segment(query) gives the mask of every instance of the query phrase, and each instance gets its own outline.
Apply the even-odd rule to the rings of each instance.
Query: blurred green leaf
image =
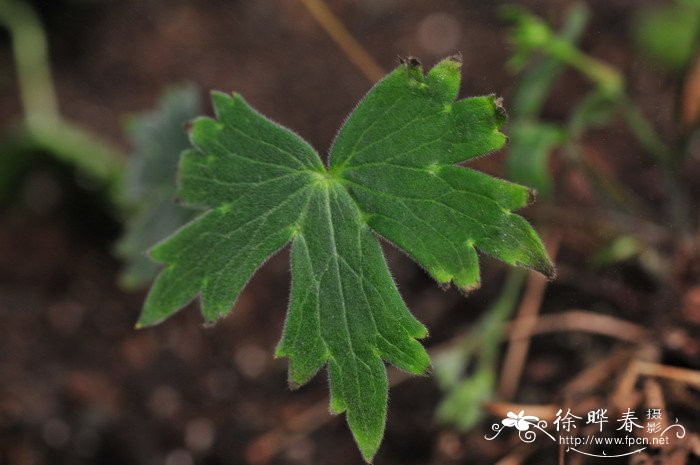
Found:
[[[540,56],[551,58],[574,68],[611,97],[619,96],[624,89],[624,80],[620,72],[610,65],[584,53],[568,38],[563,35],[555,33],[547,23],[521,6],[510,6],[503,9],[503,17],[513,25],[509,33],[509,39],[515,50],[508,63],[514,70],[519,71],[531,60]],[[582,9],[578,12],[575,8],[571,24],[573,34],[577,28],[583,26],[586,18]]]
[[[591,264],[596,268],[603,268],[621,262],[628,260],[638,255],[642,250],[642,245],[634,236],[624,235],[615,238],[611,241],[602,249],[595,253],[591,260]]]
[[[190,146],[183,125],[199,114],[200,102],[198,90],[193,85],[167,89],[159,102],[157,110],[132,117],[126,125],[134,150],[128,160],[122,195],[127,215],[125,230],[116,247],[116,252],[125,262],[120,278],[123,285],[129,289],[146,285],[153,279],[158,270],[158,265],[146,256],[146,251],[155,244],[169,235],[194,217],[193,210],[181,207],[174,202],[176,191],[176,172],[181,152]]]
[[[481,405],[492,398],[495,390],[496,370],[482,370],[469,377],[464,378],[446,393],[437,409],[436,416],[437,420],[443,423],[452,424],[460,430],[465,432],[471,430],[483,417],[484,413]]]
[[[498,352],[500,345],[503,325],[511,316],[517,305],[527,274],[521,270],[512,270],[505,281],[500,296],[483,315],[475,326],[465,335],[460,344],[439,354],[434,359],[434,375],[440,387],[445,394],[436,412],[436,419],[441,422],[454,425],[462,431],[467,431],[474,427],[483,416],[482,403],[493,398],[495,389]]]
[[[607,94],[596,89],[587,94],[576,107],[572,113],[567,124],[568,136],[571,139],[577,139],[582,133],[591,128],[601,127],[610,123],[618,107],[617,102],[609,98]]]
[[[555,34],[546,22],[529,12],[526,8],[519,5],[506,5],[501,8],[501,17],[508,22],[513,24],[513,28],[509,31],[508,38],[514,48],[514,52],[508,62],[508,66],[515,71],[520,71],[531,57],[531,54],[538,52],[554,39]]]
[[[697,51],[700,26],[700,2],[696,1],[687,1],[674,5],[658,6],[641,10],[635,17],[633,23],[633,37],[638,47],[661,65],[673,70],[682,70],[692,58],[693,54]]]
[[[512,141],[506,162],[506,169],[509,177],[515,181],[526,185],[535,189],[539,195],[550,196],[552,189],[552,177],[549,162],[551,152],[566,140],[565,132],[558,126],[551,124],[526,121],[509,125],[509,135]]]
[[[520,120],[521,118],[536,117],[539,113],[550,91],[552,84],[561,73],[565,65],[558,59],[546,56],[534,58],[532,63],[517,77],[513,94],[510,98],[511,106],[509,112],[514,120]],[[570,8],[567,14],[562,28],[559,34],[561,38],[572,43],[577,43],[589,19],[589,10],[585,4],[579,3]],[[514,10],[524,15],[521,10]]]
[[[506,167],[509,177],[536,189],[540,195],[548,196],[551,192],[552,181],[549,166],[549,156],[553,149],[565,141],[563,130],[557,126],[537,122],[538,116],[550,92],[552,85],[566,65],[558,58],[547,55],[540,56],[532,55],[532,35],[542,35],[542,28],[548,29],[547,38],[555,35],[545,23],[521,7],[509,7],[504,10],[504,17],[515,24],[515,28],[511,31],[511,40],[516,46],[516,54],[520,53],[524,62],[530,59],[530,64],[521,72],[516,81],[515,89],[511,98],[513,119],[509,127],[509,133],[511,145],[507,156]],[[579,3],[569,9],[558,37],[564,42],[575,44],[580,37],[589,19],[589,11],[585,4]],[[537,40],[538,47],[544,46]]]
[[[545,41],[538,39],[543,33],[536,32],[549,27],[544,22],[521,7],[509,8],[506,17],[516,25],[511,32],[511,41],[516,45],[516,50],[529,65],[518,77],[512,99],[514,116],[509,128],[511,145],[506,162],[507,174],[516,181],[535,188],[542,197],[552,195],[552,177],[549,165],[549,158],[554,149],[571,142],[580,136],[585,129],[609,122],[615,108],[615,100],[620,94],[613,90],[619,87],[619,76],[604,64],[585,56],[575,46],[588,21],[589,11],[584,4],[577,4],[569,10],[561,31],[556,34],[550,30],[546,35],[549,39]],[[552,86],[567,64],[580,69],[590,67],[587,71],[598,84],[575,108],[567,125],[562,127],[538,121],[539,115]],[[542,52],[541,56],[534,52]]]
[[[455,386],[463,377],[465,370],[469,363],[473,354],[477,340],[470,338],[466,338],[466,345],[459,346],[445,351],[435,356],[433,360],[433,375],[437,384],[444,390],[448,390]]]

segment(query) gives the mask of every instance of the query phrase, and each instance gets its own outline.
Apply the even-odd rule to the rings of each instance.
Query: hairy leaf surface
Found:
[[[456,100],[460,79],[460,63],[454,59],[445,59],[424,75],[419,63],[412,59],[397,68],[374,87],[350,116],[331,147],[328,168],[313,148],[295,134],[258,114],[238,95],[212,94],[218,119],[200,118],[193,123],[191,137],[194,148],[181,157],[179,197],[186,203],[206,210],[201,216],[152,250],[153,258],[166,265],[150,291],[139,325],[157,324],[200,295],[203,317],[212,322],[229,313],[239,293],[258,266],[291,240],[292,291],[288,317],[276,355],[290,358],[289,383],[303,385],[323,366],[328,366],[332,412],[344,412],[364,458],[370,460],[378,449],[385,425],[388,390],[384,361],[410,373],[424,374],[431,363],[419,340],[428,333],[406,307],[389,272],[377,235],[382,236],[409,254],[439,282],[472,290],[479,282],[477,249],[511,264],[527,267],[551,275],[553,270],[538,236],[525,220],[511,211],[526,205],[530,195],[527,189],[455,164],[501,148],[506,138],[499,131],[505,116],[494,96]]]

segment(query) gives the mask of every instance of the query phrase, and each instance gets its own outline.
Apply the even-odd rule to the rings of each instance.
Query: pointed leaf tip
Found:
[[[462,294],[465,297],[467,297],[481,287],[481,281],[474,282],[476,283],[458,287],[458,289]]]
[[[459,51],[454,54],[448,57],[447,59],[448,59],[459,64],[461,66],[463,63],[463,55],[461,51]]]
[[[498,97],[494,95],[492,96],[495,109],[497,128],[499,129],[503,127],[507,121],[508,117],[507,112],[504,106],[504,101],[503,97]]]
[[[416,57],[412,56],[408,56],[410,57],[407,57],[406,61],[409,67],[413,67],[415,68],[419,67],[423,67],[420,59]]]

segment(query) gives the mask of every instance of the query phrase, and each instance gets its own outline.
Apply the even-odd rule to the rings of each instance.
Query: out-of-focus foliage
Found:
[[[484,314],[473,330],[469,332],[460,345],[452,349],[447,350],[434,358],[433,364],[436,381],[445,394],[436,412],[436,416],[439,422],[455,425],[461,431],[467,431],[474,427],[483,417],[483,410],[481,404],[493,398],[496,386],[498,353],[501,340],[500,335],[504,324],[511,316],[516,306],[527,274],[520,270],[513,270],[506,281],[499,298]]]
[[[35,152],[44,152],[69,165],[107,189],[112,199],[116,198],[122,173],[122,154],[108,142],[64,118],[60,113],[53,82],[49,59],[47,38],[40,19],[30,4],[21,0],[0,0],[0,29],[6,29],[10,35],[20,98],[24,113],[24,121],[7,134],[3,134],[0,143],[3,151],[28,153]],[[0,196],[13,185],[0,178]],[[20,165],[4,160],[0,168],[14,170]]]
[[[569,118],[567,125],[567,131],[568,139],[574,141],[588,129],[600,127],[610,123],[616,111],[616,102],[607,95],[596,88],[587,94],[576,106]]]
[[[504,17],[516,24],[510,37],[511,42],[515,47],[515,52],[510,62],[511,67],[522,70],[517,79],[512,97],[511,120],[508,129],[511,144],[506,163],[507,174],[514,180],[535,188],[540,196],[549,196],[552,188],[551,171],[549,165],[551,152],[566,141],[566,135],[563,129],[553,124],[541,122],[538,117],[554,83],[566,65],[554,56],[531,54],[556,35],[546,24],[523,9],[516,7],[507,7],[504,11]],[[584,4],[578,4],[571,8],[565,20],[560,36],[562,42],[575,45],[588,21],[589,13]]]
[[[672,70],[681,70],[685,68],[696,52],[700,41],[700,2],[696,0],[677,1],[676,4],[655,6],[643,9],[635,17],[633,23],[633,37],[638,47],[652,58],[659,64]]]
[[[126,125],[134,150],[128,161],[123,190],[123,200],[127,214],[124,233],[115,250],[125,263],[120,279],[125,288],[134,288],[146,285],[152,280],[158,269],[157,264],[148,258],[146,253],[149,248],[172,233],[195,216],[193,212],[175,203],[176,189],[176,174],[180,153],[190,146],[183,125],[197,116],[201,105],[198,90],[192,86],[183,86],[166,90],[161,99],[157,110],[132,117]]]
[[[560,60],[547,56],[538,56],[530,60],[529,48],[523,49],[519,45],[523,40],[521,36],[528,34],[521,28],[516,28],[510,37],[511,42],[515,45],[515,53],[510,62],[512,67],[516,70],[522,70],[515,83],[515,89],[510,99],[509,113],[514,120],[525,118],[536,117],[540,112],[554,82],[561,73],[565,66]],[[580,37],[588,21],[589,11],[585,4],[576,4],[571,8],[566,17],[560,34],[561,40],[575,44]],[[541,33],[548,37],[552,34],[547,26],[534,19],[522,9],[511,7],[506,7],[503,13],[506,20],[517,22],[520,17],[525,25],[538,24],[536,30],[546,29]]]
[[[525,118],[516,120],[509,125],[509,135],[512,143],[506,161],[506,168],[510,178],[536,189],[539,195],[549,197],[552,193],[552,174],[550,166],[550,158],[554,150],[572,144],[588,129],[601,126],[609,123],[614,113],[615,107],[614,102],[605,95],[594,89],[575,107],[566,125],[562,126],[551,123],[542,122],[534,118]]]
[[[585,54],[578,49],[576,43],[588,21],[588,9],[582,4],[577,4],[569,10],[560,33],[555,32],[543,21],[520,7],[510,7],[505,10],[505,17],[514,24],[509,38],[515,49],[511,65],[522,71],[517,79],[512,99],[514,105],[512,112],[514,116],[508,129],[511,141],[511,147],[505,165],[510,178],[535,188],[541,196],[551,196],[553,183],[550,165],[550,156],[557,149],[563,149],[568,153],[576,153],[573,149],[586,130],[608,124],[616,111],[621,108],[637,123],[634,129],[644,125],[638,114],[625,105],[623,78],[614,68]],[[554,83],[566,66],[570,66],[589,78],[595,87],[574,107],[567,123],[561,126],[542,121],[540,113]],[[647,140],[650,146],[657,141]]]
[[[506,162],[506,167],[509,177],[519,182],[527,185],[535,189],[539,195],[547,197],[551,194],[552,186],[552,177],[549,164],[551,152],[565,140],[562,128],[552,124],[542,123],[531,121],[524,121],[509,125],[509,135],[512,142]]]
[[[592,265],[597,268],[603,268],[621,262],[628,260],[638,255],[642,249],[642,245],[638,239],[632,236],[624,235],[615,238],[603,248],[594,255],[591,260]]]
[[[603,91],[612,97],[621,94],[624,88],[623,78],[619,72],[608,64],[590,57],[581,51],[575,44],[575,39],[585,25],[588,16],[586,7],[578,5],[571,9],[565,30],[561,33],[555,32],[547,23],[524,8],[519,6],[509,6],[503,9],[503,17],[512,24],[508,39],[514,48],[513,54],[508,63],[513,70],[520,71],[531,61],[540,57],[545,57],[556,60],[564,65],[572,67],[582,74]]]
[[[584,29],[588,19],[588,9],[581,3],[570,9],[560,33],[554,32],[544,21],[520,7],[510,7],[505,10],[505,17],[514,24],[510,37],[515,50],[509,65],[519,73],[512,97],[512,119],[507,128],[511,143],[506,163],[509,177],[535,188],[542,195],[551,195],[553,182],[549,161],[550,156],[556,148],[573,158],[578,155],[579,138],[589,129],[609,124],[613,116],[619,111],[632,120],[633,131],[644,132],[645,123],[640,114],[631,108],[624,91],[624,78],[614,68],[583,53],[576,44]],[[524,277],[514,272],[497,302],[484,315],[473,331],[468,332],[461,345],[438,356],[434,362],[436,379],[446,394],[436,413],[440,421],[452,424],[463,430],[469,430],[477,424],[483,414],[479,404],[492,398],[496,383],[496,360],[500,343],[499,331],[515,307]],[[556,124],[542,120],[541,112],[553,86],[563,70],[568,65],[588,78],[594,86],[572,109],[565,124]],[[634,239],[625,236],[614,240],[593,261],[592,266],[605,266],[631,258],[639,252],[639,243]],[[650,147],[657,141],[647,141]]]

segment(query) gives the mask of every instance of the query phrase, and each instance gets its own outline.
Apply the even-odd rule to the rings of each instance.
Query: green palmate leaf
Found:
[[[145,286],[154,278],[158,271],[158,266],[146,256],[146,251],[156,243],[171,234],[194,217],[193,210],[175,204],[173,200],[176,195],[175,175],[180,154],[190,146],[182,126],[200,112],[199,90],[191,86],[169,88],[163,95],[157,110],[132,117],[128,122],[127,128],[134,150],[128,161],[123,189],[123,201],[126,212],[125,230],[116,247],[116,253],[126,262],[119,279],[126,288]]]
[[[538,236],[524,219],[510,212],[528,204],[529,190],[454,164],[501,148],[506,138],[499,131],[505,115],[493,96],[456,100],[460,79],[460,64],[454,59],[443,60],[425,76],[417,60],[411,59],[379,82],[352,113],[332,145],[328,168],[305,140],[259,115],[238,95],[212,94],[218,119],[200,118],[193,122],[191,136],[194,148],[181,157],[179,195],[184,202],[207,211],[152,251],[153,258],[166,265],[149,293],[139,325],[150,325],[161,321],[200,295],[203,316],[211,322],[227,314],[249,278],[264,261],[291,240],[292,296],[286,324],[276,355],[290,358],[290,384],[303,385],[324,365],[328,367],[332,412],[346,412],[348,423],[364,457],[370,461],[379,446],[385,423],[388,390],[384,361],[416,375],[427,372],[430,361],[418,339],[425,337],[428,331],[408,311],[389,272],[377,235],[383,236],[415,259],[439,282],[470,290],[479,284],[477,249],[512,264],[533,268],[551,276],[553,270]]]

